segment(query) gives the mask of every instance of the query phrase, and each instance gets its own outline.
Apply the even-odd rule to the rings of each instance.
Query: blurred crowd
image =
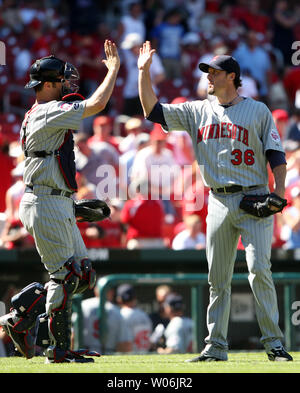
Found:
[[[96,116],[84,120],[80,129],[75,135],[78,192],[74,195],[76,199],[96,197],[107,201],[111,207],[111,219],[98,223],[78,223],[87,248],[150,248],[205,249],[205,241],[208,189],[204,186],[196,164],[189,135],[184,131],[165,134],[159,125],[151,123],[144,119],[138,96],[138,81],[137,58],[141,44],[148,38],[156,50],[151,69],[152,82],[160,101],[174,103],[206,98],[207,78],[198,68],[199,61],[209,61],[218,54],[232,54],[241,65],[242,79],[241,95],[261,100],[269,106],[286,151],[288,173],[286,179],[288,206],[283,213],[275,217],[273,248],[300,248],[300,55],[296,53],[300,46],[300,6],[298,1],[220,0],[175,0],[171,2],[163,0],[112,0],[108,1],[78,0],[67,1],[51,0],[28,1],[14,0],[0,0],[0,39],[6,46],[6,64],[0,67],[0,154],[2,177],[0,184],[0,211],[1,247],[6,249],[34,247],[33,240],[19,222],[18,205],[25,189],[22,179],[24,160],[19,140],[20,125],[24,115],[34,101],[33,93],[23,88],[28,79],[28,69],[35,59],[51,54],[75,64],[81,74],[80,93],[88,98],[105,77],[106,69],[102,61],[104,40],[110,38],[118,44],[121,61],[121,67],[113,94],[105,110]],[[269,189],[273,190],[273,178],[270,170]],[[153,172],[153,168],[166,168],[161,172]]]

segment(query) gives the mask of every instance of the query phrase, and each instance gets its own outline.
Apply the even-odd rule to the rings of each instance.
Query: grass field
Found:
[[[173,374],[186,373],[190,374],[197,373],[300,373],[300,352],[291,353],[294,359],[294,362],[269,362],[264,352],[237,352],[235,353],[229,353],[229,359],[227,362],[195,363],[185,363],[184,360],[190,358],[190,355],[127,355],[103,356],[99,358],[95,358],[95,363],[91,364],[44,364],[44,357],[38,357],[28,360],[17,357],[0,358],[0,373],[104,373],[116,373],[120,374],[137,373],[149,374],[164,373]]]

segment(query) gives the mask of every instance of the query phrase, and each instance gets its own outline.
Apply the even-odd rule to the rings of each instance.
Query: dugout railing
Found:
[[[203,344],[206,333],[206,308],[204,305],[204,296],[208,297],[207,284],[207,274],[198,273],[184,274],[179,273],[177,274],[113,274],[102,277],[97,283],[100,295],[99,308],[99,339],[101,340],[107,332],[106,325],[106,316],[105,309],[106,293],[108,289],[126,282],[135,285],[157,285],[164,284],[189,286],[191,290],[191,318],[195,321],[194,340],[194,351],[198,352],[203,348]],[[296,286],[300,284],[300,273],[296,272],[286,272],[284,273],[273,273],[273,279],[275,283],[283,286],[284,316],[284,326],[285,346],[287,350],[297,350],[296,345],[296,326],[292,323],[293,303],[296,299]],[[82,329],[83,325],[81,308],[80,303],[81,297],[76,297],[74,303],[75,319],[73,320],[76,340],[74,345],[78,347],[82,345]],[[248,280],[248,274],[244,273],[234,273],[232,280],[232,285],[238,285],[245,284]]]

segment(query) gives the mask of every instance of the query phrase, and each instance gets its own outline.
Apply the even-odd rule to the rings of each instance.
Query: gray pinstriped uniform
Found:
[[[166,328],[164,332],[165,342],[167,348],[172,348],[175,353],[183,353],[192,352],[193,336],[193,320],[187,317],[175,316],[177,317],[172,318]]]
[[[50,155],[45,158],[31,157],[26,158],[23,178],[26,185],[33,186],[33,193],[25,193],[20,203],[19,216],[25,228],[34,237],[37,250],[46,269],[49,273],[51,278],[64,279],[67,272],[66,268],[62,267],[67,260],[73,256],[78,261],[87,257],[87,251],[76,222],[74,212],[73,199],[63,196],[50,195],[52,188],[70,192],[60,171],[55,155]],[[59,101],[52,101],[33,106],[25,116],[26,128],[26,148],[31,152],[44,150],[53,151],[59,147],[64,141],[65,132],[69,129],[75,130],[79,128],[86,102],[67,103]],[[54,308],[60,304],[63,296],[62,289],[58,290],[59,285],[51,281],[47,297],[47,311],[50,311],[49,307]],[[23,138],[23,126],[20,133]]]
[[[164,116],[169,131],[185,129],[190,134],[196,156],[205,185],[214,188],[236,185],[245,187],[259,186],[255,189],[229,194],[219,193],[210,191],[207,220],[207,243],[206,250],[209,270],[208,279],[210,287],[210,300],[207,313],[208,336],[205,340],[206,346],[203,353],[226,360],[228,347],[227,340],[227,332],[230,309],[231,282],[238,241],[240,234],[245,248],[247,264],[249,272],[249,282],[254,295],[257,319],[262,333],[261,340],[267,350],[281,344],[282,334],[278,326],[278,311],[276,294],[270,270],[271,243],[273,231],[273,217],[259,219],[244,213],[238,206],[244,194],[264,194],[268,192],[268,182],[267,161],[265,153],[268,149],[284,151],[270,111],[263,103],[248,98],[225,109],[215,101],[197,101],[174,105],[162,104]]]

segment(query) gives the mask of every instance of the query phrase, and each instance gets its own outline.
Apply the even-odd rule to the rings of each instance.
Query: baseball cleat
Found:
[[[287,352],[285,350],[283,347],[277,347],[267,352],[268,359],[271,361],[293,361],[293,359],[291,355]]]
[[[49,347],[46,351],[46,358],[45,362],[46,364],[55,363],[93,363],[95,359],[91,358],[87,358],[82,355],[92,356],[98,356],[99,358],[100,354],[94,351],[82,350],[75,351],[69,350],[63,350],[59,348]]]
[[[36,337],[31,334],[30,331],[26,331],[26,333],[20,332],[16,332],[11,326],[7,325],[8,326],[2,326],[2,327],[5,332],[11,339],[15,347],[22,355],[28,359],[31,359],[35,354],[35,345]]]
[[[194,358],[185,360],[185,362],[201,362],[203,361],[208,362],[221,361],[225,361],[223,360],[212,356],[204,355],[200,355]]]

